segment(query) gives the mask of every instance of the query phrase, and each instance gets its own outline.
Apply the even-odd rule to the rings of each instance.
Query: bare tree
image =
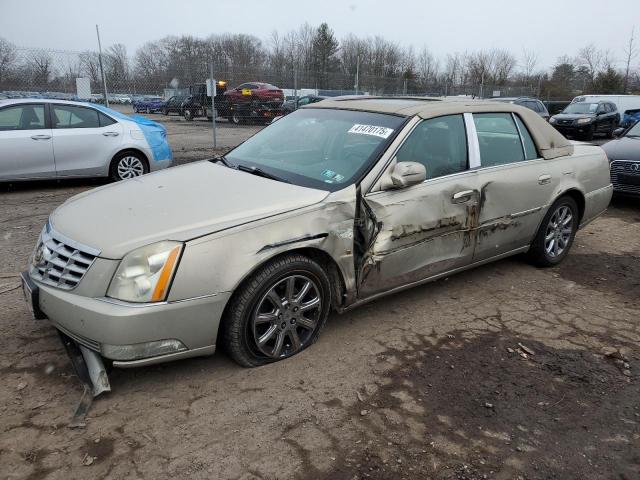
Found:
[[[49,52],[42,50],[38,50],[33,52],[28,61],[28,69],[31,76],[32,82],[40,88],[45,88],[48,84],[51,78],[53,72],[52,63],[52,58]]]
[[[101,86],[101,77],[99,63],[99,56],[98,52],[90,51],[86,51],[79,54],[79,64],[81,72],[88,77],[93,85],[97,86]]]
[[[418,76],[423,85],[426,87],[431,84],[434,84],[439,72],[439,62],[425,45],[420,52],[417,59],[417,70]]]
[[[624,51],[625,55],[625,60],[626,66],[625,71],[623,91],[626,93],[628,89],[630,72],[630,67],[631,63],[635,58],[637,54],[637,50],[635,44],[635,40],[634,36],[635,30],[635,26],[631,32],[630,38]]]
[[[1,83],[8,73],[14,66],[17,58],[17,54],[16,47],[10,42],[1,37],[0,38],[0,81]]]
[[[525,79],[530,80],[533,75],[538,62],[538,56],[534,51],[525,49],[523,48],[521,61],[522,69]]]
[[[593,84],[598,73],[602,68],[605,57],[604,53],[596,48],[594,44],[590,44],[579,50],[577,61],[586,67],[589,75],[591,84]]]

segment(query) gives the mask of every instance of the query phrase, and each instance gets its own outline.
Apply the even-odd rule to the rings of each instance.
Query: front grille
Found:
[[[568,126],[566,125],[571,125],[573,124],[573,120],[564,120],[560,119],[562,120],[558,120],[555,122],[559,125]]]
[[[41,234],[31,259],[30,274],[33,279],[48,285],[66,290],[71,290],[77,286],[99,253],[94,249],[83,246],[57,233],[47,224]]]
[[[640,195],[640,162],[621,160],[612,161],[610,166],[611,180],[615,191]],[[628,178],[630,177],[637,181],[630,183],[621,178],[623,176]]]

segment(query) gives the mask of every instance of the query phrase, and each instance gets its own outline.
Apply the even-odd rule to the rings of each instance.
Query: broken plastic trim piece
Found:
[[[72,364],[75,372],[83,386],[83,393],[69,425],[70,428],[84,428],[86,425],[86,416],[92,404],[94,398],[104,392],[110,391],[110,383],[102,359],[99,354],[77,343],[72,339],[63,333],[59,331],[59,335]]]

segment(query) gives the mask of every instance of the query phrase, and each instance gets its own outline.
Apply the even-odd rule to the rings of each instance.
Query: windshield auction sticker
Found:
[[[349,133],[372,135],[387,139],[394,130],[390,128],[370,125],[355,124],[348,132]]]

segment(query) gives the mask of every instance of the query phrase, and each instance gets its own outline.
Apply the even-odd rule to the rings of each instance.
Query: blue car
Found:
[[[640,109],[635,109],[631,110],[626,110],[624,113],[623,119],[619,126],[627,128],[639,121],[640,121]]]
[[[162,111],[165,105],[165,101],[159,97],[146,97],[133,102],[133,108],[136,113],[146,113],[148,114],[157,112]]]

